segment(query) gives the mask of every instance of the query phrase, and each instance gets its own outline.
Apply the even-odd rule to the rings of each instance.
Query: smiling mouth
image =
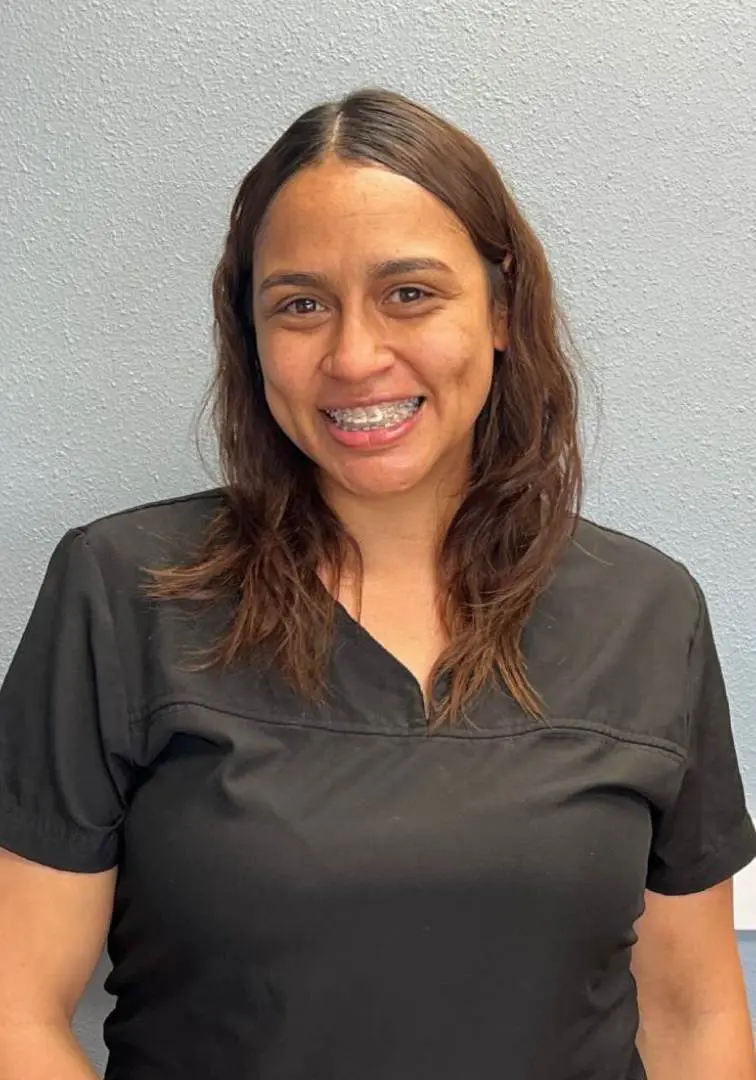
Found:
[[[345,431],[368,431],[394,427],[406,422],[419,410],[424,401],[424,397],[413,397],[395,401],[361,407],[322,410],[333,424]]]

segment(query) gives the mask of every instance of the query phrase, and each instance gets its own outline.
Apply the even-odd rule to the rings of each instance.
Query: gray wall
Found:
[[[111,510],[213,484],[196,460],[189,428],[211,363],[209,275],[217,257],[234,188],[250,165],[300,110],[366,82],[387,85],[431,104],[477,136],[493,155],[546,246],[575,335],[600,387],[604,416],[597,440],[593,400],[587,400],[588,515],[657,543],[692,567],[707,591],[731,695],[737,738],[750,796],[756,801],[756,579],[752,537],[756,535],[754,317],[756,286],[753,249],[756,8],[745,0],[534,2],[398,3],[393,0],[299,0],[270,5],[254,0],[66,0],[0,0],[0,482],[0,537],[6,564],[0,587],[0,675],[11,656],[55,541],[65,529]],[[94,1057],[99,1060],[99,972],[77,1018]],[[743,938],[745,962],[756,983],[756,947]]]

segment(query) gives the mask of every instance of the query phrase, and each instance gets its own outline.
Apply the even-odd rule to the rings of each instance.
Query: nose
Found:
[[[378,320],[373,318],[360,307],[355,306],[343,309],[334,329],[322,366],[324,373],[332,378],[352,382],[367,382],[392,366],[393,361],[391,352],[386,343]]]

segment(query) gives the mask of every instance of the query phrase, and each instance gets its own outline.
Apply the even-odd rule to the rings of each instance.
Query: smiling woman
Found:
[[[210,527],[201,559],[157,573],[154,597],[205,595],[237,580],[241,598],[232,624],[208,654],[208,662],[226,667],[265,641],[287,679],[311,700],[323,695],[335,615],[342,606],[414,673],[431,728],[456,719],[490,680],[502,681],[527,713],[541,715],[544,701],[527,677],[519,643],[524,626],[576,525],[582,480],[577,423],[577,383],[569,356],[570,334],[558,306],[542,245],[523,217],[487,154],[471,138],[421,106],[388,91],[361,91],[339,104],[319,106],[300,117],[247,175],[239,188],[214,286],[219,364],[211,392],[228,497]],[[395,531],[400,519],[408,524],[412,557],[396,549],[405,600],[423,615],[409,639],[390,638],[394,606],[379,601],[398,568],[373,565],[368,538]]]
[[[293,123],[241,182],[213,287],[218,361],[211,392],[225,482],[219,488],[123,511],[70,530],[58,545],[0,697],[0,843],[10,850],[0,860],[0,1075],[81,1078],[65,1028],[107,930],[116,1005],[105,1026],[108,1080],[469,1080],[754,1080],[752,1040],[732,925],[731,876],[756,854],[707,603],[691,572],[657,548],[582,518],[575,372],[543,249],[484,151],[467,135],[423,107],[389,91],[365,89],[311,109]]]
[[[440,497],[458,505],[468,479],[474,428],[491,390],[494,351],[506,348],[507,334],[503,308],[494,327],[488,278],[476,247],[451,210],[419,184],[386,168],[331,159],[301,170],[282,187],[268,208],[256,238],[252,280],[262,280],[252,303],[256,342],[268,408],[279,427],[319,470],[323,495],[343,521],[356,501],[412,491],[416,505],[423,501],[431,512]],[[319,267],[315,272],[279,271],[274,267],[307,266],[316,253]],[[317,310],[300,313],[290,308],[295,301],[312,303]],[[381,253],[411,251],[412,255],[379,261]],[[310,294],[297,297],[292,288],[308,281]]]

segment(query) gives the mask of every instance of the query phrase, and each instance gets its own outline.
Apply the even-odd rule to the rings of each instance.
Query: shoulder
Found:
[[[200,612],[183,612],[182,602],[155,602],[148,593],[154,581],[149,571],[191,563],[200,552],[206,531],[214,515],[225,505],[225,489],[212,489],[124,508],[70,528],[61,541],[53,557],[54,571],[48,571],[48,584],[60,597],[58,603],[65,608],[67,624],[75,628],[78,613],[79,625],[89,633],[93,612],[99,616],[96,632],[100,638],[100,658],[104,654],[105,626],[118,660],[118,670],[126,688],[131,716],[144,716],[150,703],[176,690],[172,672],[183,660],[186,649],[203,648],[213,643],[228,613],[222,603],[209,604]]]
[[[570,593],[599,601],[602,608],[616,617],[618,613],[668,619],[678,627],[687,626],[692,631],[700,617],[702,598],[700,586],[686,564],[662,548],[637,536],[628,534],[581,516],[559,569],[563,585]]]
[[[680,747],[685,742],[684,717],[690,654],[704,606],[698,584],[684,563],[657,545],[580,516],[571,539],[559,558],[551,583],[539,598],[529,633],[533,674],[543,684],[554,715],[581,717],[639,738],[664,737]]]
[[[152,568],[179,563],[189,559],[199,550],[207,527],[215,513],[224,505],[225,496],[223,488],[215,488],[137,505],[130,506],[71,528],[68,535],[79,538],[92,552],[106,579],[139,572],[143,568]]]

